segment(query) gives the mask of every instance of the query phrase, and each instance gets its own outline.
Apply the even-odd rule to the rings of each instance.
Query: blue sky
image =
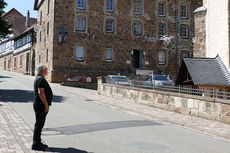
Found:
[[[33,10],[34,4],[34,0],[5,0],[5,2],[9,5],[3,10],[6,12],[7,12],[13,8],[17,9],[19,12],[25,16],[26,16],[27,11],[30,10],[31,17],[33,17],[37,18],[37,11],[35,11]]]

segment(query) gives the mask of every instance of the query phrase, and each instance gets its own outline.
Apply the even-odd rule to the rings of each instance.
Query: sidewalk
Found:
[[[43,153],[41,152],[36,152],[31,150],[32,138],[33,132],[32,130],[24,121],[13,109],[8,103],[6,103],[0,102],[0,149],[0,153]],[[0,96],[0,100],[1,102],[1,98]]]

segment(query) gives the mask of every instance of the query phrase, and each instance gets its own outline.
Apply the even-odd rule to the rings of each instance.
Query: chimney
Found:
[[[29,27],[30,25],[30,13],[28,9],[26,20],[26,26]]]

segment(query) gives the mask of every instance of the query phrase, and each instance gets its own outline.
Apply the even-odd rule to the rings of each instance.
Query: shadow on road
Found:
[[[88,153],[88,152],[81,150],[73,148],[63,148],[49,147],[49,149],[51,152],[60,153]]]
[[[0,89],[0,101],[5,102],[25,102],[23,103],[33,102],[34,98],[34,92],[29,90],[10,90],[8,89],[4,90]],[[54,102],[60,103],[64,101],[64,98],[61,96],[54,95],[53,103]]]
[[[129,120],[127,121],[117,121],[101,123],[97,123],[81,125],[75,125],[63,127],[51,128],[46,128],[42,131],[53,131],[57,132],[61,134],[69,135],[85,133],[99,131],[109,130],[123,128],[139,127],[144,126],[150,126],[163,125],[159,123],[146,120]]]
[[[0,79],[5,78],[10,78],[12,77],[4,76],[0,76]]]

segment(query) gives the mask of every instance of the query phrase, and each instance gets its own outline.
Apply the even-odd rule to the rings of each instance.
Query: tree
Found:
[[[8,5],[7,4],[4,0],[0,0],[0,38],[5,38],[7,35],[12,33],[11,28],[13,27],[12,24],[10,24],[7,20],[3,18],[4,10],[3,12],[4,8]]]

